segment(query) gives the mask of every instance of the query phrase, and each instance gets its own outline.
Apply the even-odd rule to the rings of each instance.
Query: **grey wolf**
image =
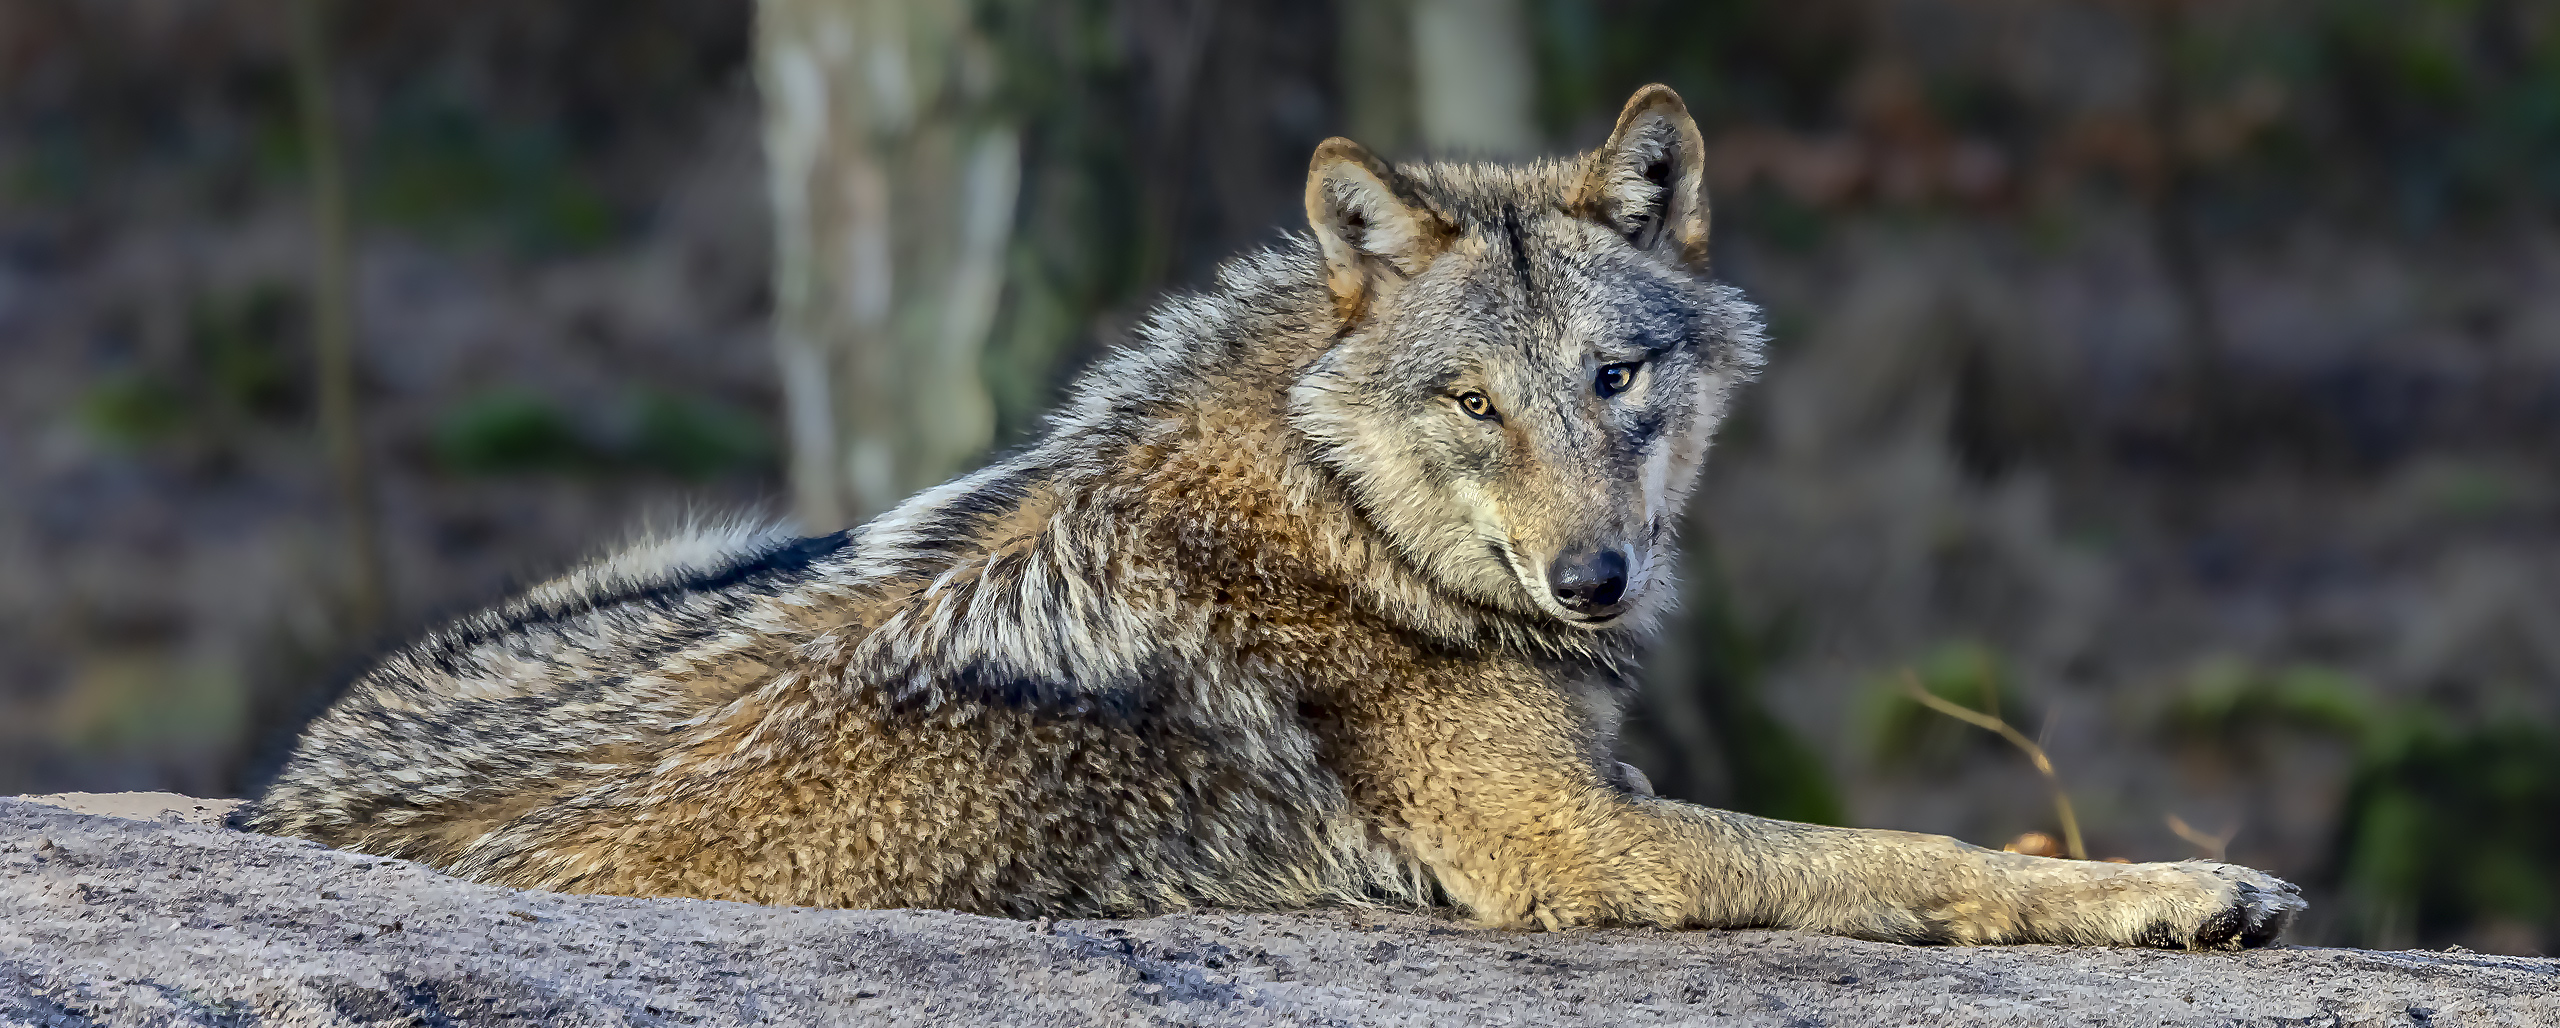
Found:
[[[1453,904],[1487,927],[1781,926],[1893,941],[2235,947],[2268,943],[2302,905],[2293,886],[2254,870],[2212,862],[2109,865],[1996,852],[1935,836],[1776,822],[1655,797],[1612,756],[1623,678],[1671,599],[1676,526],[1731,394],[1762,362],[1758,311],[1708,274],[1704,139],[1672,90],[1638,91],[1597,151],[1528,165],[1391,164],[1340,138],[1315,151],[1305,193],[1310,233],[1227,264],[1207,292],[1164,302],[1125,348],[1085,373],[1036,445],[913,499],[859,529],[806,540],[730,527],[647,541],[432,634],[383,660],[313,725],[244,824],[519,887],[832,907],[933,907],[1023,917],[1343,904]]]

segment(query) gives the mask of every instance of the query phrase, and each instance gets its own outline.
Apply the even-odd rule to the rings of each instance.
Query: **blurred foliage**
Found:
[[[1146,122],[1142,59],[1124,33],[1112,31],[1110,0],[1045,3],[1028,0],[992,0],[980,6],[981,27],[1005,70],[999,106],[1020,116],[1024,170],[1014,238],[1006,265],[1007,303],[986,344],[983,366],[998,418],[997,440],[1021,440],[1046,408],[1077,351],[1090,348],[1093,317],[1132,300],[1144,286],[1143,174]]]
[[[1659,80],[1677,89],[1703,126],[1756,120],[1809,126],[1833,117],[1838,89],[1865,53],[1860,5],[1826,0],[1788,4],[1727,0],[1531,0],[1540,66],[1540,114],[1551,132],[1588,145],[1606,133],[1607,121],[1636,85]]]
[[[364,214],[383,226],[550,251],[597,246],[624,230],[650,202],[646,177],[617,173],[654,160],[672,128],[680,132],[704,106],[727,99],[746,62],[748,7],[700,0],[570,0],[458,10],[422,0],[336,5],[335,32],[348,58],[338,78]],[[64,208],[120,203],[167,182],[204,208],[237,210],[263,190],[299,184],[302,153],[277,11],[258,4],[209,3],[145,9],[62,0],[15,0],[0,11],[0,203]]]
[[[1821,754],[1768,708],[1761,693],[1770,666],[1787,652],[1792,637],[1784,618],[1761,624],[1746,617],[1733,601],[1727,581],[1706,540],[1700,540],[1687,557],[1678,652],[1648,666],[1648,675],[1671,669],[1671,679],[1652,683],[1624,731],[1651,751],[1649,773],[1662,793],[1768,817],[1817,824],[1848,824],[1845,804]],[[1643,708],[1642,704],[1676,704],[1703,718],[1703,738],[1671,726],[1666,717],[1690,712]],[[1715,761],[1714,768],[1698,767],[1700,761]]]
[[[593,471],[607,463],[606,453],[587,439],[560,407],[537,395],[521,389],[504,388],[488,391],[457,404],[438,420],[433,433],[433,451],[440,465],[452,471],[478,475]]]
[[[95,658],[83,664],[79,678],[51,712],[55,737],[84,748],[115,751],[144,751],[163,746],[230,746],[245,735],[249,691],[234,667],[222,663],[177,661],[156,653],[142,652]]]
[[[140,449],[183,441],[216,448],[230,444],[242,430],[296,426],[309,409],[309,386],[301,366],[301,349],[306,346],[302,295],[291,287],[269,282],[231,293],[207,293],[188,303],[184,334],[175,347],[141,349],[89,387],[76,404],[77,419],[90,436],[117,448]]]
[[[247,416],[273,422],[288,422],[305,414],[309,401],[303,380],[303,298],[298,288],[268,283],[231,296],[211,296],[196,303],[190,313],[190,342],[194,364],[204,375],[205,386],[217,401]]]
[[[500,388],[483,392],[452,407],[436,422],[431,449],[439,466],[458,474],[479,475],[655,473],[696,481],[727,474],[769,471],[778,454],[764,423],[744,411],[710,400],[645,390],[623,399],[603,422],[583,422],[554,401],[522,388]]]
[[[2365,937],[2379,944],[2440,941],[2478,923],[2502,921],[2539,926],[2548,938],[2560,934],[2560,782],[2560,731],[2517,719],[2457,728],[2415,708],[2403,712],[2361,755],[2340,831],[2337,872],[2352,900]]]
[[[635,424],[624,453],[631,464],[692,481],[724,474],[769,468],[778,461],[777,447],[763,420],[733,406],[706,399],[653,392],[643,394],[636,403]]]
[[[1094,319],[1136,301],[1159,285],[1169,239],[1148,222],[1149,159],[1165,159],[1159,139],[1173,131],[1148,88],[1149,53],[1115,22],[1120,6],[1110,0],[990,0],[980,7],[982,30],[997,50],[1004,73],[1000,106],[1020,118],[1024,169],[1014,238],[1006,267],[1006,306],[987,342],[983,366],[998,413],[997,440],[1025,439],[1076,361],[1102,344]]]
[[[525,252],[552,252],[590,249],[612,240],[622,221],[601,189],[589,181],[556,125],[511,119],[434,91],[420,91],[395,102],[364,137],[358,160],[358,213],[370,221],[439,239],[488,235]]]
[[[1977,200],[2069,183],[2153,188],[2169,160],[2211,172],[2197,204],[2226,228],[2274,228],[2305,213],[2359,220],[2387,211],[2401,227],[2421,229],[2560,202],[2560,11],[2519,0],[2274,0],[2242,4],[2080,2],[2011,8],[1922,0],[1816,0],[1782,5],[1738,0],[1532,0],[1538,31],[1542,117],[1559,138],[1587,144],[1606,128],[1605,116],[1633,85],[1659,80],[1678,88],[1710,135],[1760,128],[1854,144],[1797,151],[1823,169],[1775,176],[1816,206],[1836,207],[1889,195],[1893,165],[1926,166],[1952,144],[1973,146],[1979,172]],[[2070,60],[2086,38],[2137,39],[2147,53],[2135,94],[2093,99],[2095,81],[2060,83],[2036,61]],[[2013,60],[2018,47],[2047,51],[2037,59]],[[1742,160],[1728,136],[1721,161]]]
[[[2485,467],[2452,467],[2430,477],[2428,498],[2438,510],[2454,517],[2468,519],[2485,519],[2509,513],[2520,506],[2528,490],[2520,476],[2504,469]]]
[[[2373,742],[2370,736],[2384,724],[2377,700],[2363,683],[2331,669],[2302,665],[2270,669],[2240,660],[2224,658],[2207,661],[2195,671],[2168,710],[2165,723],[2181,739],[2236,747],[2248,733],[2275,725],[2329,732],[2364,746]]]
[[[1022,179],[1001,307],[980,363],[997,410],[997,447],[1022,442],[1077,367],[1110,344],[1166,289],[1204,287],[1215,264],[1302,226],[1304,162],[1319,141],[1341,130],[1346,104],[1335,83],[1340,10],[1331,5],[1279,3],[1149,3],[1132,0],[978,0],[980,28],[1002,67],[997,104],[1022,130]]]
[[[1695,641],[1706,669],[1690,684],[1709,708],[1716,729],[1715,741],[1726,765],[1732,809],[1768,817],[1815,824],[1846,824],[1850,822],[1837,786],[1819,752],[1769,710],[1758,694],[1766,659],[1759,641],[1740,631],[1732,619],[1715,614]]]
[[[2284,65],[2326,88],[2321,121],[2304,120],[2305,134],[2332,135],[2368,151],[2390,175],[2392,199],[2405,221],[2431,225],[2449,212],[2494,210],[2519,197],[2544,205],[2560,199],[2560,20],[2547,5],[2493,0],[2417,3],[2388,0],[2341,0],[2320,6],[2309,51]]]
[[[120,448],[135,449],[161,442],[179,433],[189,422],[188,396],[162,378],[145,372],[125,371],[108,376],[91,386],[79,403],[79,417],[84,427],[95,438]]]
[[[2385,700],[2347,674],[2311,666],[2270,668],[2226,658],[2203,665],[2165,711],[2164,726],[2177,739],[2238,754],[2258,750],[2268,731],[2298,731],[2338,739],[2352,747],[2355,764],[2327,874],[2342,888],[2361,942],[2384,946],[2440,943],[2483,923],[2525,924],[2560,937],[2560,789],[2560,730],[2520,715],[2492,716],[2464,723],[2423,702]]]

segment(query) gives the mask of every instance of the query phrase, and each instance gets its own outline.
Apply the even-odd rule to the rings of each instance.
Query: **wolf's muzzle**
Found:
[[[1619,548],[1609,547],[1571,553],[1557,559],[1548,569],[1548,582],[1557,604],[1579,616],[1598,618],[1615,614],[1625,595],[1629,569],[1628,559]]]

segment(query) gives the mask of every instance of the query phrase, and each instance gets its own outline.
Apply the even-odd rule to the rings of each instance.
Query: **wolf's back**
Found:
[[[617,764],[640,757],[683,719],[746,688],[812,628],[813,596],[854,559],[851,533],[799,539],[767,528],[732,525],[689,528],[644,540],[437,630],[381,659],[311,724],[266,792],[236,820],[246,828],[432,861],[468,839],[463,831],[410,833],[413,822],[480,826],[508,811],[469,812],[498,799],[519,810],[527,796],[564,797]]]

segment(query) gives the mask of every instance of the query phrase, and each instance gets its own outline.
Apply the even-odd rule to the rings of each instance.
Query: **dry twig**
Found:
[[[2224,860],[2230,840],[2235,837],[2239,829],[2237,825],[2227,828],[2220,835],[2209,835],[2191,826],[2175,813],[2165,815],[2166,826],[2182,839],[2204,851],[2207,856],[2214,860]]]
[[[1932,710],[1999,735],[2024,752],[2051,787],[2067,853],[2073,859],[2085,860],[2089,859],[2071,803],[2049,758],[2042,747],[2009,724],[2005,719],[1953,703],[1928,691],[1914,672],[1906,667],[1900,675],[1904,690],[1915,701]]]

